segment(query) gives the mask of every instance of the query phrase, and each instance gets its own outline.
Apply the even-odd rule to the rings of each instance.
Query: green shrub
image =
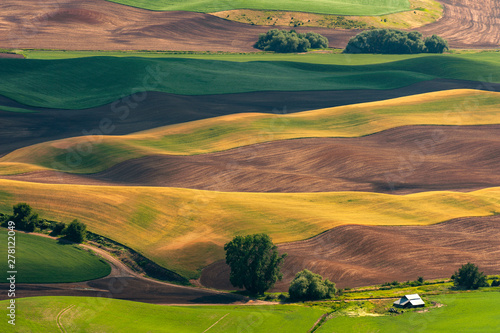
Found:
[[[433,35],[430,37],[425,38],[424,43],[426,48],[426,52],[431,53],[443,53],[444,51],[449,49],[448,44],[446,40],[436,35]]]
[[[336,291],[335,284],[327,279],[323,280],[323,277],[321,275],[315,274],[310,271],[306,269],[297,274],[291,283],[289,288],[289,292],[291,299],[298,300],[316,300],[328,298],[332,297]]]
[[[491,284],[492,287],[495,287],[500,286],[500,280],[493,280]]]
[[[421,33],[415,31],[409,32],[391,29],[375,29],[361,32],[349,40],[349,41],[343,53],[369,53],[392,54],[414,54],[427,52],[432,53],[441,53],[449,48],[447,42],[439,36],[434,35],[423,40]]]
[[[75,219],[68,226],[64,231],[64,233],[66,236],[65,238],[71,241],[78,243],[82,243],[86,238],[86,224],[82,223]]]
[[[454,273],[453,277],[455,287],[463,289],[477,289],[480,287],[484,287],[489,286],[488,282],[486,281],[486,277],[483,272],[479,272],[479,270],[477,266],[471,263],[466,263],[468,264],[463,265],[459,270]]]
[[[273,51],[279,53],[305,52],[310,48],[324,48],[328,47],[328,40],[323,36],[319,34],[310,32],[306,34],[302,34],[298,33],[294,30],[289,31],[283,30],[273,29],[265,33],[260,35],[258,40],[253,47],[266,51]]]

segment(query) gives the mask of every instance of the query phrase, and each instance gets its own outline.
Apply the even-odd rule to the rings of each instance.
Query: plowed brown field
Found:
[[[290,113],[358,103],[376,101],[441,90],[456,89],[492,89],[500,92],[500,84],[489,83],[487,87],[479,82],[458,80],[438,79],[410,85],[406,87],[390,90],[309,91],[295,92],[256,92],[236,94],[189,96],[185,96],[156,92],[148,92],[145,100],[130,108],[130,115],[125,119],[120,119],[113,107],[114,103],[84,110],[69,110],[37,108],[23,105],[0,95],[0,156],[18,148],[42,142],[83,135],[87,132],[98,129],[100,120],[107,117],[113,122],[114,128],[113,135],[121,135],[168,125],[230,114],[248,112],[273,113],[271,112]],[[38,111],[38,113],[22,113],[1,111],[2,106]],[[124,98],[118,105],[125,105],[128,100]]]
[[[335,228],[312,239],[280,245],[279,251],[288,253],[282,270],[284,277],[282,281],[277,283],[274,290],[279,291],[286,291],[290,282],[298,271],[306,268],[335,282],[339,288],[366,286],[380,284],[385,282],[414,280],[420,275],[426,279],[441,278],[449,278],[463,263],[472,262],[476,264],[487,274],[499,274],[500,270],[498,263],[500,259],[500,216],[461,218],[430,226],[370,226],[348,225]],[[200,281],[203,285],[227,290],[234,289],[229,282],[229,268],[222,260],[204,268]]]
[[[257,51],[252,46],[259,34],[269,30],[269,27],[247,25],[222,19],[208,14],[189,12],[157,12],[134,8],[102,0],[88,0],[83,2],[78,0],[51,0],[42,2],[37,0],[3,0],[0,6],[0,41],[0,47],[11,48],[25,48],[79,50],[165,50],[248,52]],[[307,28],[306,31],[316,31],[328,37],[333,45],[344,45],[355,31],[349,31]]]
[[[97,184],[163,186],[234,192],[313,192],[358,191],[386,192],[399,194],[433,190],[469,191],[480,188],[500,186],[500,125],[481,126],[405,126],[358,138],[314,138],[277,141],[248,146],[217,153],[189,156],[160,155],[148,156],[123,162],[101,173],[85,176],[78,176],[48,171],[30,173],[16,176],[4,176],[0,178],[46,183]],[[214,187],[212,175],[223,180]]]
[[[41,2],[36,0],[3,0],[0,6],[0,47],[11,48],[63,49],[70,50],[172,50],[249,52],[256,51],[252,46],[259,33],[267,31],[270,27],[249,25],[225,20],[208,14],[188,12],[157,12],[129,7],[101,0],[88,0],[84,2],[76,0],[50,0]],[[449,39],[451,47],[498,47],[500,40],[500,0],[475,1],[471,0],[442,0],[445,7],[444,18],[419,30],[428,35],[435,33]],[[350,30],[297,27],[296,31],[314,31],[325,35],[329,40],[332,47],[344,48],[349,38],[360,31]]]
[[[444,7],[444,15],[441,20],[418,29],[416,29],[426,35],[437,34],[448,40],[449,44],[453,47],[458,48],[498,48],[500,45],[500,0],[440,0]]]

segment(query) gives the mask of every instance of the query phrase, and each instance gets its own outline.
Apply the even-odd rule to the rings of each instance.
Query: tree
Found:
[[[372,30],[367,30],[360,33],[350,39],[343,53],[369,53],[392,54],[414,54],[426,52],[435,53],[441,53],[448,48],[447,43],[444,39],[435,35],[422,40],[422,34],[416,31],[408,32],[391,29],[376,29]]]
[[[85,224],[80,222],[76,219],[75,218],[68,226],[65,231],[66,239],[78,243],[82,243],[86,238],[86,226]]]
[[[328,47],[328,42],[327,38],[319,34],[310,32],[306,34],[302,34],[298,33],[294,30],[288,31],[284,30],[272,29],[266,33],[259,35],[259,38],[253,47],[266,51],[273,51],[279,53],[305,52],[310,48],[324,48]]]
[[[444,51],[449,49],[448,44],[446,40],[436,35],[432,35],[431,37],[427,37],[424,41],[425,46],[428,53],[443,53]]]
[[[32,208],[26,203],[20,203],[13,206],[13,213],[12,219],[16,224],[16,228],[21,230],[30,231],[30,232],[34,231],[39,221],[38,214],[32,212]]]
[[[459,270],[454,273],[453,278],[455,286],[462,289],[478,289],[479,287],[483,287],[488,286],[486,279],[486,277],[483,272],[479,272],[479,270],[477,266],[471,263],[466,263],[468,264],[463,265]]]
[[[226,263],[231,267],[230,280],[233,286],[246,289],[248,291],[255,294],[261,294],[273,287],[277,280],[281,280],[280,266],[287,254],[279,255],[276,247],[273,243],[270,237],[266,234],[253,234],[255,235],[237,236],[231,241],[224,245],[224,249],[226,252]]]
[[[336,291],[335,284],[327,279],[323,280],[323,277],[321,275],[312,273],[312,272],[306,269],[297,274],[291,283],[289,289],[289,293],[291,298],[297,300],[317,300],[332,297]]]

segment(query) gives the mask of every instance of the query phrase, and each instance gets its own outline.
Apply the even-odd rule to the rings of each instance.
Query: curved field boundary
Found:
[[[221,151],[253,144],[288,139],[319,137],[358,137],[401,126],[414,125],[464,125],[497,124],[500,104],[500,93],[466,90],[454,90],[404,97],[390,100],[331,108],[291,114],[245,114],[233,115],[165,127],[124,136],[106,136],[92,135],[39,144],[17,150],[1,158],[0,163],[6,163],[6,168],[3,174],[19,173],[33,171],[33,165],[39,166],[42,171],[47,168],[72,173],[97,173],[130,159],[159,154],[182,155],[193,155]]]
[[[84,5],[78,0],[53,0],[41,2],[34,0],[3,0],[3,9],[0,15],[0,25],[6,26],[6,33],[0,35],[0,44],[1,48],[18,49],[101,50],[172,50],[197,51],[257,52],[252,46],[259,34],[267,31],[270,27],[251,25],[229,21],[208,14],[189,12],[155,12],[121,5],[102,0],[87,0]],[[445,11],[442,19],[423,28],[419,28],[425,35],[440,34],[449,39],[451,47],[482,48],[497,48],[500,43],[499,4],[498,0],[477,1],[473,0],[443,0]],[[303,27],[296,27],[299,32],[313,31],[323,34],[329,39],[330,45],[339,48],[344,48],[350,38],[357,34],[360,30],[350,30]],[[15,23],[9,18],[16,17]],[[286,26],[277,28],[290,28]]]
[[[236,234],[269,233],[276,243],[295,241],[312,237],[337,226],[346,224],[381,225],[426,225],[464,216],[487,216],[500,211],[500,188],[492,188],[467,193],[439,191],[402,195],[394,195],[359,192],[307,193],[294,194],[274,193],[242,193],[207,191],[173,188],[66,185],[51,185],[0,180],[0,209],[6,212],[17,202],[26,202],[37,209],[44,218],[63,221],[77,218],[88,225],[88,229],[134,249],[162,266],[188,278],[197,277],[197,270],[223,258],[223,245]],[[215,186],[224,179],[213,179]]]
[[[500,0],[484,0],[480,1],[470,0],[440,0],[444,7],[444,15],[442,19],[437,22],[430,24],[419,29],[425,35],[437,34],[446,39],[453,48],[499,48],[500,44]]]
[[[278,114],[285,114],[351,104],[376,101],[430,92],[461,88],[500,91],[500,84],[455,80],[439,79],[417,83],[406,87],[389,90],[366,90],[287,92],[258,92],[238,94],[195,96],[184,96],[154,92],[147,92],[146,99],[136,104],[130,95],[113,103],[85,110],[49,109],[30,107],[0,96],[0,104],[6,108],[26,109],[35,113],[21,113],[0,111],[0,156],[19,148],[43,142],[84,135],[84,133],[122,135],[168,125],[232,114],[251,112]],[[111,119],[113,130],[103,133],[99,126],[103,118]],[[14,135],[17,140],[10,140]]]
[[[430,226],[373,226],[347,225],[335,228],[320,235],[307,240],[279,245],[279,252],[288,253],[282,269],[284,279],[276,284],[274,291],[287,291],[289,284],[297,272],[306,268],[335,282],[339,288],[363,286],[381,284],[386,282],[415,280],[420,275],[426,279],[449,278],[457,268],[467,262],[474,262],[487,274],[500,274],[500,269],[497,264],[500,254],[491,250],[500,247],[500,216],[479,217],[461,218]],[[222,260],[204,269],[200,280],[203,285],[226,290],[234,289],[229,281],[229,268]]]
[[[470,191],[481,188],[500,186],[500,175],[498,171],[500,156],[495,152],[500,151],[500,125],[479,126],[409,126],[396,128],[360,138],[320,138],[277,141],[232,149],[224,152],[190,156],[154,155],[125,161],[97,174],[85,175],[75,175],[52,171],[34,172],[16,176],[0,176],[0,178],[31,182],[61,184],[150,186],[178,187],[207,190],[214,189],[213,177],[225,178],[217,187],[217,191],[234,192],[311,192],[362,191],[400,194],[436,190]]]
[[[125,5],[152,10],[165,11],[178,11],[211,12],[235,9],[281,10],[344,15],[380,15],[409,10],[410,5],[408,0],[373,0],[368,2],[363,0],[316,0],[312,2],[293,0],[278,0],[271,2],[263,0],[233,0],[229,1],[225,0],[175,0],[107,0],[109,1]]]
[[[127,104],[136,105],[147,98],[147,91],[156,91],[182,95],[196,95],[233,94],[249,92],[340,90],[370,89],[385,90],[405,87],[415,83],[437,79],[451,79],[481,81],[492,83],[500,83],[500,62],[486,61],[471,58],[443,55],[429,55],[384,63],[363,65],[329,65],[279,61],[262,61],[242,62],[177,58],[94,57],[56,60],[14,59],[0,59],[0,75],[4,80],[0,81],[0,94],[24,104],[42,107],[78,109],[88,108],[110,103],[123,96],[134,94],[134,99]],[[116,109],[120,106],[115,104]]]

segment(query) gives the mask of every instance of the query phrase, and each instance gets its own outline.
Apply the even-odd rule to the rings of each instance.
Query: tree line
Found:
[[[407,54],[430,53],[442,53],[449,49],[447,41],[439,36],[435,35],[424,38],[420,32],[414,31],[410,32],[392,29],[374,29],[363,31],[350,39],[343,53],[352,54],[361,53],[384,54]],[[304,34],[298,33],[294,30],[287,31],[287,30],[272,29],[265,33],[259,35],[258,41],[254,45],[255,48],[266,51],[273,51],[279,53],[285,53],[306,52],[310,49],[321,49],[328,48],[329,44],[327,38],[317,33],[309,32]]]
[[[0,216],[0,221],[3,227],[9,221],[15,222],[15,227],[16,229],[28,232],[41,231],[49,232],[51,236],[63,236],[64,239],[78,243],[85,241],[87,233],[85,224],[80,222],[76,219],[67,225],[65,223],[46,220],[39,217],[39,214],[34,212],[31,206],[26,203],[19,203],[13,206],[13,215],[4,215]]]
[[[391,29],[375,29],[361,32],[354,37],[350,39],[346,47],[343,52],[352,54],[361,53],[397,54],[439,53],[442,53],[449,48],[447,41],[436,35],[423,39],[423,35],[419,32],[415,31],[409,32]]]
[[[268,234],[255,234],[244,236],[237,236],[223,246],[226,253],[226,262],[230,268],[230,282],[234,287],[243,288],[252,294],[262,294],[273,287],[277,281],[282,280],[281,266],[288,254],[280,254]],[[331,298],[338,292],[335,283],[325,279],[320,275],[305,269],[296,274],[290,284],[288,292],[291,299],[296,301],[317,300]],[[455,288],[469,290],[489,286],[484,273],[479,271],[478,267],[470,262],[459,268],[451,278],[454,283]],[[414,281],[401,284],[395,280],[382,286],[419,286],[425,283],[423,276]],[[500,281],[494,280],[490,286],[500,286]]]

